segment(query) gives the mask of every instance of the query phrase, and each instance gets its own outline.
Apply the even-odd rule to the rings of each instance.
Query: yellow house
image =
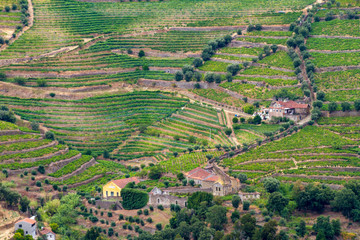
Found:
[[[120,197],[121,195],[121,189],[125,187],[128,183],[132,182],[136,182],[134,183],[137,184],[140,182],[137,177],[130,177],[132,178],[127,178],[123,179],[113,180],[109,182],[103,186],[103,198],[114,197]]]

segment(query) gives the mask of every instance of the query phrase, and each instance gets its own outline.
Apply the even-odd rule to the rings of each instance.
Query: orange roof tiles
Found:
[[[308,104],[304,104],[298,103],[294,101],[289,101],[285,102],[281,101],[278,101],[277,103],[282,106],[280,108],[308,108],[309,106]],[[278,107],[271,106],[270,108],[278,108]]]
[[[40,232],[41,235],[45,235],[49,233],[51,233],[55,235],[56,234],[49,229],[45,228],[41,231]]]
[[[196,168],[185,174],[189,177],[189,178],[194,179],[206,181],[213,181],[215,182],[219,180],[219,177],[216,175],[212,174],[212,173],[205,170],[199,167],[197,168]]]
[[[28,222],[26,223],[32,224],[36,223],[36,220],[28,218],[27,218],[20,220],[15,223],[26,222]]]
[[[113,180],[112,182],[118,186],[120,188],[124,188],[127,184],[131,182],[135,182],[135,184],[137,184],[141,181],[137,180],[139,179],[135,177],[130,177],[132,178],[127,178],[123,179]]]

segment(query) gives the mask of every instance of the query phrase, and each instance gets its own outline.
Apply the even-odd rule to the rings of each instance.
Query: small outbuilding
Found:
[[[252,201],[258,199],[260,199],[260,193],[258,192],[239,192],[238,194],[242,202],[247,201]]]
[[[44,229],[40,231],[40,235],[45,236],[46,236],[46,239],[49,240],[55,240],[56,238],[56,234],[49,229],[48,228],[44,228]]]

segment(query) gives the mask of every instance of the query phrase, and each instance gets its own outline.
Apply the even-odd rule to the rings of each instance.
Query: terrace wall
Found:
[[[347,112],[340,111],[336,111],[329,113],[331,112],[326,111],[322,111],[322,116],[327,117],[353,117],[360,116],[360,111],[345,111]]]

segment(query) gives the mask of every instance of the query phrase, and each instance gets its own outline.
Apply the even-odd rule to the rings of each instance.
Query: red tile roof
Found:
[[[289,101],[285,102],[281,101],[277,101],[279,102],[275,102],[281,105],[280,109],[281,108],[308,108],[309,106],[308,104],[304,104],[298,103],[294,101]],[[271,106],[270,108],[279,108],[277,107]]]
[[[132,178],[127,178],[123,179],[113,180],[112,182],[118,186],[120,188],[124,188],[127,184],[131,182],[135,182],[135,184],[137,184],[141,181],[137,180],[139,179],[135,177],[130,177]]]
[[[41,231],[40,232],[41,235],[45,235],[49,233],[51,233],[55,235],[56,234],[49,229],[45,228]]]
[[[36,223],[36,220],[28,218],[27,218],[20,220],[15,223],[26,222],[28,222],[26,223],[32,224]]]
[[[196,168],[185,174],[189,177],[189,178],[194,179],[206,181],[216,181],[220,178],[219,177],[199,167],[197,168]]]

